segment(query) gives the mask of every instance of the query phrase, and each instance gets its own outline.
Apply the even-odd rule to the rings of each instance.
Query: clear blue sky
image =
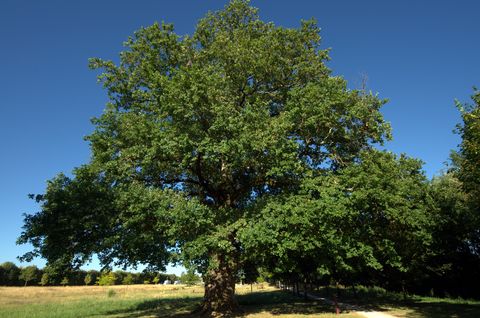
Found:
[[[106,101],[106,94],[96,82],[96,74],[87,68],[87,58],[98,57],[117,60],[123,41],[137,29],[161,20],[174,23],[179,34],[191,33],[198,19],[208,11],[222,8],[227,1],[120,1],[2,0],[0,4],[0,131],[1,140],[0,171],[0,262],[12,261],[30,247],[14,245],[21,230],[22,213],[35,211],[38,207],[26,197],[28,193],[43,193],[46,181],[59,172],[69,173],[72,168],[88,161],[89,149],[83,139],[92,129],[89,119],[100,114]],[[474,85],[480,87],[480,1],[383,1],[307,1],[255,1],[251,3],[260,9],[261,18],[286,27],[297,27],[301,19],[316,18],[322,30],[323,48],[332,47],[330,66],[335,74],[344,76],[352,88],[358,88],[364,75],[368,75],[368,88],[391,101],[383,108],[384,117],[392,123],[394,139],[386,148],[398,153],[404,152],[425,162],[425,172],[430,177],[439,173],[451,150],[457,146],[459,138],[451,132],[460,120],[453,99],[468,101]],[[34,262],[43,267],[42,259]]]

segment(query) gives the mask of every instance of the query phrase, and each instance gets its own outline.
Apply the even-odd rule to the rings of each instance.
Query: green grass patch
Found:
[[[89,317],[145,317],[149,316],[168,317],[184,314],[187,314],[192,311],[201,299],[199,298],[183,297],[181,298],[147,299],[118,299],[100,300],[88,299],[66,302],[58,302],[46,304],[32,304],[19,307],[0,309],[0,317],[11,318],[66,318]]]

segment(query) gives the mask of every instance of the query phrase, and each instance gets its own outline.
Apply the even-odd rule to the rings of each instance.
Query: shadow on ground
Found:
[[[357,307],[361,310],[376,311],[384,312],[387,311],[391,314],[399,317],[424,318],[476,318],[480,317],[480,302],[473,302],[451,299],[440,299],[416,297],[404,299],[402,295],[390,293],[384,294],[366,294],[359,296],[354,296],[348,292],[343,293],[345,294],[340,293],[339,301]],[[325,297],[329,296],[322,290],[319,295]]]
[[[193,317],[191,313],[201,301],[201,297],[190,298],[184,297],[186,298],[158,298],[142,301],[135,305],[128,308],[110,311],[102,314],[102,315],[110,317],[126,318],[145,317]]]
[[[340,297],[340,301],[358,306],[362,309],[374,311],[387,311],[391,314],[399,317],[426,318],[480,318],[480,303],[449,303],[436,300],[428,301],[428,299],[409,299],[405,300],[395,297],[385,296],[365,297],[360,300],[346,295]],[[242,311],[234,317],[243,317],[249,314],[267,313],[271,315],[293,314],[304,315],[315,315],[334,312],[333,306],[320,301],[307,301],[288,292],[282,291],[270,291],[266,292],[255,292],[237,297]],[[186,318],[200,317],[192,313],[201,301],[202,297],[192,297],[188,298],[159,298],[143,301],[124,309],[112,311],[102,314],[109,317],[124,318],[157,317]],[[353,309],[343,308],[343,313]]]
[[[366,308],[377,311],[385,311],[390,310],[392,315],[397,315],[400,317],[425,318],[476,318],[480,317],[480,305],[459,303],[448,303],[408,300],[407,301],[398,303],[389,303],[375,304],[368,306],[363,306]]]
[[[311,315],[323,313],[333,313],[333,307],[317,301],[306,301],[287,292],[281,291],[271,291],[267,292],[255,292],[245,295],[241,295],[237,296],[242,311],[233,316],[236,317],[242,317],[251,314],[261,313],[265,312],[273,315],[290,314],[302,314]],[[159,317],[186,318],[195,317],[200,317],[191,313],[198,306],[202,299],[201,297],[191,298],[161,298],[144,301],[126,309],[111,311],[103,314],[107,316],[122,318]]]

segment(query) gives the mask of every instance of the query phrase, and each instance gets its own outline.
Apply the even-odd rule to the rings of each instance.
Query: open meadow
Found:
[[[203,286],[190,287],[179,285],[172,286],[154,285],[103,286],[43,287],[0,287],[0,318],[27,318],[107,317],[194,317],[191,313],[203,297]],[[319,317],[326,318],[335,316],[332,307],[318,302],[307,302],[288,293],[266,286],[261,289],[255,285],[252,292],[249,286],[237,286],[238,299],[243,311],[239,316],[252,318],[271,317]],[[361,317],[353,313],[341,314],[342,318]]]

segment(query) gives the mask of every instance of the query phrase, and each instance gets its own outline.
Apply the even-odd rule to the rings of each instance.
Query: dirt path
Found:
[[[374,311],[355,311],[356,313],[368,318],[398,318],[396,317],[382,312]]]

